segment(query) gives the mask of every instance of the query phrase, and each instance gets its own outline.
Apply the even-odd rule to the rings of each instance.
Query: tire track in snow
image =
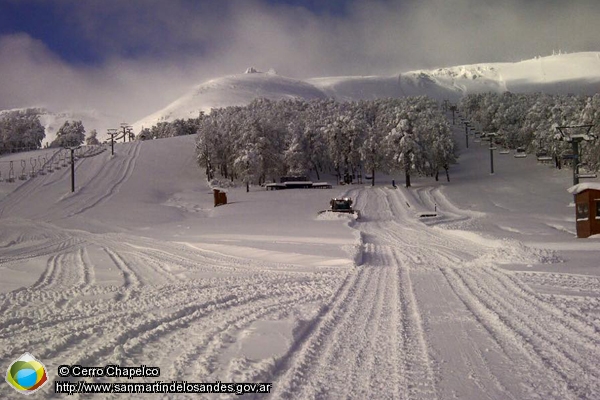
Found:
[[[10,262],[25,260],[44,256],[54,254],[59,251],[66,250],[76,246],[81,242],[78,238],[67,237],[69,238],[48,239],[45,243],[33,243],[29,246],[21,247],[21,248],[9,251],[9,254],[0,260],[0,264]]]
[[[388,246],[369,242],[370,236],[365,238],[364,263],[351,272],[331,303],[316,320],[315,325],[297,349],[281,362],[284,372],[278,377],[274,398],[317,398],[322,397],[345,398],[364,398],[369,396],[379,398],[436,399],[435,377],[428,354],[425,336],[410,278],[410,273],[401,257]]]
[[[202,293],[207,292],[206,297],[200,300],[207,301],[219,292],[221,288],[209,290],[215,286],[194,286],[186,286],[176,291],[171,291],[162,295],[154,291],[146,294],[148,301],[144,301],[143,297],[133,299],[131,302],[118,302],[96,300],[88,307],[81,309],[75,307],[56,311],[40,323],[32,324],[22,327],[24,334],[34,329],[37,333],[33,336],[28,335],[20,345],[31,347],[44,343],[45,354],[52,355],[58,354],[65,350],[75,352],[78,344],[90,336],[90,332],[95,332],[90,338],[103,340],[113,333],[118,332],[144,318],[145,314],[153,313],[156,309],[158,304],[162,307],[172,310],[182,309],[189,306],[191,301],[198,301],[197,297],[193,297],[188,293],[198,291]],[[89,351],[90,345],[87,341],[82,348],[83,353]],[[8,333],[11,337],[20,332],[13,329]],[[107,289],[106,294],[114,294],[114,290]],[[28,304],[32,303],[26,299],[20,303]],[[72,296],[83,295],[76,292]],[[101,336],[97,332],[105,332]],[[57,337],[61,337],[59,341],[55,341]],[[103,295],[103,291],[97,294]]]
[[[450,268],[442,268],[442,271],[453,290],[461,299],[480,324],[503,350],[504,354],[513,362],[512,367],[516,374],[524,381],[520,384],[527,387],[521,389],[526,391],[526,398],[548,399],[555,398],[574,399],[578,397],[568,390],[568,385],[560,374],[555,370],[547,367],[546,363],[531,348],[526,337],[522,337],[513,327],[507,326],[503,317],[497,313],[491,303],[482,295],[477,296],[477,290],[473,288],[473,283],[465,280],[457,274],[458,269]]]
[[[591,393],[600,393],[600,371],[597,366],[597,362],[600,352],[593,340],[586,339],[584,332],[573,332],[558,318],[537,307],[531,307],[532,303],[519,298],[517,290],[507,290],[497,278],[493,282],[493,287],[488,283],[489,279],[481,279],[481,274],[474,275],[467,269],[455,271],[458,275],[462,275],[464,280],[468,286],[481,292],[479,296],[482,300],[500,319],[503,323],[521,343],[526,343],[526,347],[532,356],[538,358],[546,370],[551,370],[558,375],[565,386],[575,393],[578,398],[586,398]]]
[[[360,287],[364,286],[366,267],[355,267],[348,275],[334,296],[331,303],[324,306],[315,320],[315,325],[307,328],[304,338],[280,361],[277,370],[282,371],[273,380],[277,382],[272,395],[277,398],[303,398],[316,397],[328,393],[325,389],[315,384],[316,377],[320,375],[326,375],[332,370],[322,363],[320,359],[329,347],[333,346],[332,339],[327,339],[333,335],[341,319],[352,317],[347,315],[347,305],[357,293]]]
[[[569,309],[562,309],[555,304],[548,302],[548,297],[534,292],[517,274],[505,272],[496,268],[491,268],[484,271],[502,282],[503,286],[520,298],[528,304],[533,304],[537,307],[550,314],[571,330],[574,333],[573,338],[583,338],[592,348],[596,347],[600,329],[594,325],[594,323],[579,313],[570,312]],[[597,284],[600,280],[596,277],[589,277],[580,278],[577,284],[581,287],[585,288],[587,284]]]
[[[386,279],[390,279],[388,289],[383,294],[383,305],[382,314],[390,318],[380,318],[375,348],[379,351],[374,353],[374,363],[367,368],[372,371],[370,376],[368,390],[361,391],[359,386],[358,394],[364,394],[364,398],[369,398],[371,393],[388,393],[390,397],[399,399],[406,398],[406,393],[400,389],[408,387],[402,350],[405,345],[405,336],[402,324],[402,317],[399,274],[391,272]],[[391,249],[387,247],[382,247],[381,256],[381,265],[391,269],[394,261]],[[389,376],[380,373],[381,370],[389,371]]]
[[[135,353],[139,348],[147,349],[150,344],[158,342],[170,336],[177,331],[189,328],[198,321],[206,319],[205,328],[215,327],[217,316],[221,314],[227,319],[221,326],[224,330],[244,319],[252,320],[251,315],[259,316],[267,312],[272,308],[276,309],[297,304],[302,298],[306,298],[306,293],[299,293],[293,299],[283,300],[271,294],[249,290],[251,285],[247,284],[234,288],[230,288],[224,293],[216,295],[219,291],[213,291],[212,295],[193,301],[193,294],[188,295],[186,305],[158,316],[147,316],[124,325],[125,329],[121,328],[115,331],[116,335],[106,340],[91,352],[87,351],[80,361],[95,360],[110,357],[117,344],[123,353]],[[183,344],[189,338],[185,334]],[[240,314],[236,310],[244,310]],[[165,347],[160,347],[161,353]],[[176,340],[175,344],[182,344]]]
[[[464,346],[455,350],[467,375],[482,397],[491,388],[504,398],[594,398],[600,391],[599,369],[595,361],[600,358],[596,327],[582,319],[561,311],[530,290],[515,277],[494,267],[486,256],[490,247],[445,234],[443,230],[430,229],[423,226],[409,212],[401,193],[393,190],[379,190],[369,198],[364,211],[365,220],[356,227],[362,231],[366,242],[378,242],[392,247],[400,265],[405,267],[399,269],[403,310],[403,314],[416,316],[412,326],[423,327],[422,315],[427,315],[427,311],[417,307],[411,310],[412,305],[418,305],[419,296],[430,296],[431,289],[421,288],[418,297],[412,288],[411,274],[413,270],[437,280],[437,290],[462,301],[468,320],[482,327],[483,331],[475,331],[471,334],[480,341],[487,334],[487,339],[497,344],[502,353],[484,355],[479,348],[470,349]],[[436,382],[436,365],[431,363],[428,353],[437,351],[429,348],[427,330],[417,330],[410,336],[421,352],[406,355],[406,367],[403,372],[411,382],[426,381]],[[454,208],[442,194],[441,205],[456,214],[469,218],[478,216]],[[515,365],[511,371],[503,368],[502,359],[510,359]],[[412,391],[410,397],[421,396],[424,392]],[[435,300],[428,299],[428,307],[435,306]],[[448,394],[451,387],[446,384],[443,394]],[[517,255],[528,249],[515,248]],[[458,334],[453,340],[465,342]],[[446,377],[451,376],[452,372],[444,371]],[[426,278],[420,278],[420,282],[428,282]],[[509,248],[511,243],[501,244]],[[365,244],[365,256],[369,250]]]
[[[439,337],[442,342],[442,347],[447,342],[451,343],[448,349],[454,354],[458,353],[458,357],[452,356],[451,360],[456,365],[463,364],[466,368],[465,380],[460,385],[466,388],[471,382],[477,389],[477,396],[481,398],[518,400],[523,396],[515,395],[508,390],[507,386],[498,379],[490,367],[488,359],[493,358],[487,355],[491,351],[503,351],[496,341],[492,340],[490,344],[486,343],[482,344],[477,342],[482,336],[478,331],[473,332],[472,328],[475,324],[465,316],[465,311],[460,305],[466,306],[458,296],[450,289],[445,277],[439,270],[435,274],[431,273],[423,274],[426,278],[431,295],[435,298],[432,315],[428,317],[428,323],[440,325],[435,319],[444,321]],[[446,363],[443,370],[438,367],[438,374],[443,375],[455,366]],[[443,348],[438,350],[438,358],[443,360],[447,353]],[[440,255],[443,263],[454,264],[454,260]],[[468,389],[465,394],[469,397]],[[434,332],[430,329],[432,337]],[[501,353],[506,357],[506,353]],[[436,314],[435,309],[439,310]]]
[[[499,283],[496,287],[502,289],[506,294],[512,296],[507,298],[511,302],[518,307],[519,311],[523,310],[522,304],[527,304],[527,310],[532,315],[548,315],[555,323],[550,327],[559,327],[565,332],[561,332],[560,337],[569,336],[573,339],[578,339],[579,344],[586,347],[586,351],[595,349],[597,347],[598,333],[595,328],[587,323],[576,315],[569,314],[548,303],[516,278],[509,273],[501,270],[495,267],[483,269],[482,272],[494,279]]]
[[[233,337],[239,332],[257,321],[266,319],[272,315],[285,314],[299,305],[323,300],[327,293],[324,289],[328,286],[328,282],[306,282],[306,284],[297,284],[293,286],[282,285],[282,290],[278,290],[276,294],[241,304],[236,306],[231,313],[218,313],[211,318],[210,323],[201,330],[201,334],[196,333],[191,335],[194,339],[193,346],[183,347],[182,355],[175,360],[172,367],[171,376],[180,376],[188,371],[190,365],[195,366],[194,373],[206,380],[216,379],[220,376],[214,376],[218,371],[219,366],[218,357],[233,341]],[[244,371],[245,376],[253,374],[256,378],[268,372],[261,370],[253,370],[249,364]]]
[[[132,295],[132,291],[135,290],[141,286],[141,281],[139,276],[123,258],[116,252],[107,247],[102,248],[108,255],[114,264],[121,272],[123,279],[122,291],[119,292],[115,299],[117,301],[127,301]]]
[[[78,258],[76,263],[81,266],[82,272],[81,278],[81,282],[79,286],[80,289],[86,289],[90,287],[95,284],[95,276],[94,267],[90,259],[88,254],[87,247],[82,247],[77,253]]]
[[[597,350],[597,335],[594,328],[586,324],[582,324],[577,318],[570,318],[554,307],[544,302],[516,279],[511,279],[509,274],[501,272],[496,268],[484,264],[481,268],[466,268],[453,271],[464,279],[469,278],[470,287],[483,303],[487,304],[489,309],[500,318],[511,333],[511,339],[518,338],[530,352],[529,359],[535,360],[539,367],[553,371],[557,381],[562,382],[569,390],[565,396],[587,397],[591,393],[598,393],[600,388],[589,381],[599,381],[595,358],[589,358],[584,355],[589,351]],[[539,376],[531,378],[530,382],[544,379]],[[447,262],[446,265],[457,265],[456,262]],[[489,323],[489,320],[480,319],[481,323]],[[438,257],[449,251],[438,252]]]
[[[415,295],[410,274],[410,267],[411,261],[399,249],[395,249],[393,253],[395,259],[400,268],[398,268],[399,279],[401,286],[401,303],[402,311],[405,316],[403,320],[403,330],[408,338],[403,349],[406,353],[405,364],[406,378],[408,382],[409,399],[433,399],[437,398],[436,387],[436,379],[433,371],[432,362],[430,359],[426,336],[424,329],[416,296]]]
[[[81,214],[90,209],[98,205],[103,203],[112,197],[131,176],[135,168],[135,165],[141,149],[141,141],[135,141],[129,152],[128,152],[124,167],[120,175],[116,180],[105,193],[101,195],[94,200],[87,200],[87,205],[75,211],[71,212],[68,216],[70,217]],[[114,181],[112,177],[110,181]]]
[[[368,262],[360,266],[366,271],[364,284],[358,287],[356,293],[345,306],[347,310],[343,318],[338,321],[336,328],[329,340],[330,345],[320,361],[321,365],[333,365],[340,361],[346,365],[342,365],[343,374],[337,374],[327,373],[317,377],[316,384],[322,387],[327,387],[341,397],[362,398],[370,385],[369,376],[371,370],[370,366],[374,363],[374,357],[379,355],[375,344],[382,315],[383,303],[383,296],[386,290],[387,273],[390,269],[380,265],[374,265],[370,262],[372,251],[372,246],[366,244],[365,253]],[[347,385],[348,379],[355,385]],[[382,375],[387,375],[385,371],[381,371]]]
[[[62,257],[62,254],[50,256],[46,263],[46,268],[39,278],[31,287],[32,290],[39,290],[43,288],[51,285],[56,279],[57,272],[59,261]]]

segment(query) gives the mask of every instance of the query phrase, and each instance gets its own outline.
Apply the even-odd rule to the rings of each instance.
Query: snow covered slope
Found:
[[[593,94],[600,91],[600,52],[585,52],[584,53],[562,54],[532,59],[514,63],[501,63],[479,64],[437,69],[433,71],[423,71],[440,85],[445,87],[458,89],[462,94],[493,91],[527,92],[540,91],[549,93],[562,94],[572,93],[581,94]]]
[[[248,104],[255,98],[265,98],[276,100],[293,98],[310,99],[326,97],[324,93],[310,84],[303,81],[279,76],[274,73],[261,73],[249,68],[248,73],[214,79],[197,86],[187,94],[160,110],[134,123],[134,132],[139,132],[142,127],[150,127],[162,121],[168,122],[180,118],[185,119],[197,117],[200,111],[208,113],[214,108]]]
[[[537,164],[536,159],[497,155],[495,175],[488,174],[489,150],[477,144],[460,149],[460,163],[451,167],[451,182],[415,177],[412,188],[391,188],[391,177],[380,178],[375,187],[365,185],[335,186],[331,189],[267,191],[259,187],[233,187],[227,192],[229,204],[212,208],[213,194],[195,160],[193,136],[116,144],[114,157],[109,152],[76,161],[76,193],[70,193],[70,171],[64,168],[14,185],[0,200],[0,366],[5,368],[27,351],[46,366],[49,384],[40,389],[42,398],[56,397],[54,385],[59,365],[102,366],[112,364],[130,367],[143,365],[160,367],[159,378],[85,378],[86,382],[273,382],[271,399],[345,398],[358,399],[600,399],[600,319],[599,237],[579,241],[574,234],[574,209],[569,207],[571,172]],[[330,196],[351,195],[362,216],[358,221],[344,215],[319,218],[316,213],[327,206]],[[0,386],[1,399],[19,399],[23,396],[5,384]],[[198,398],[181,394],[162,394],[159,398]],[[114,394],[96,394],[97,399],[117,399]],[[453,128],[458,140],[465,137],[459,125]],[[73,394],[74,399],[90,398],[85,394]],[[437,216],[421,218],[423,211]],[[218,398],[240,398],[234,394]]]
[[[171,121],[177,118],[195,118],[201,110],[209,113],[210,109],[234,105],[244,105],[259,97],[278,99],[295,97],[305,99],[332,97],[343,101],[365,99],[426,95],[440,100],[447,99],[454,101],[469,93],[514,91],[519,92],[543,91],[549,93],[569,93],[592,94],[600,91],[600,52],[586,52],[584,53],[564,54],[538,58],[515,63],[499,63],[477,64],[427,70],[412,71],[392,76],[369,76],[325,77],[302,80],[286,78],[270,73],[250,73],[214,79],[196,87],[187,94],[164,108],[146,117],[134,124],[134,131],[139,132],[142,126],[149,127],[161,121]]]
[[[391,77],[379,77],[375,76],[365,77],[340,77],[318,78],[308,79],[309,82],[322,90],[328,97],[332,97],[343,101],[376,99],[379,98],[417,96],[426,95],[433,98],[442,99],[450,99],[455,100],[464,94],[456,88],[448,87],[439,84],[439,82],[424,72],[411,72]]]

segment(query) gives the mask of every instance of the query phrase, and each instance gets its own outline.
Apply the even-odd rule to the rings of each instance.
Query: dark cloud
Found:
[[[598,51],[600,3],[596,0],[553,1],[549,0],[419,0],[347,0],[327,8],[303,7],[301,1],[247,0],[200,1],[178,0],[91,0],[85,1],[65,0],[57,3],[52,15],[64,26],[65,35],[74,37],[73,46],[87,46],[96,63],[73,63],[61,59],[55,45],[48,47],[42,37],[23,34],[1,36],[0,44],[0,108],[45,104],[55,107],[95,108],[133,120],[152,112],[175,99],[190,86],[210,78],[240,72],[250,65],[262,69],[275,68],[282,75],[301,77],[343,75],[393,74],[411,69],[483,62],[514,61],[550,54],[554,51]]]

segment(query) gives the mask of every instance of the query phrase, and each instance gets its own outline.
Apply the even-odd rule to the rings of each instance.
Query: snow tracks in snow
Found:
[[[455,398],[478,399],[592,399],[600,397],[599,336],[593,313],[578,313],[568,306],[559,307],[545,295],[535,292],[519,274],[500,268],[503,263],[540,263],[554,260],[548,255],[515,242],[478,238],[427,226],[414,210],[415,203],[426,204],[435,202],[442,217],[434,225],[469,226],[478,215],[460,210],[438,191],[417,191],[378,189],[357,189],[353,194],[364,217],[353,226],[360,231],[363,242],[363,262],[350,273],[329,304],[324,307],[309,331],[299,338],[296,349],[282,361],[275,385],[275,398],[335,398],[440,399]]]
[[[181,243],[173,243],[125,234],[99,234],[61,229],[49,224],[22,220],[5,220],[11,231],[0,232],[0,268],[16,272],[28,269],[32,276],[24,276],[22,287],[0,294],[0,364],[7,365],[27,350],[33,352],[53,373],[60,364],[99,366],[110,364],[160,366],[162,381],[181,380],[200,382],[273,382],[272,399],[596,399],[600,397],[600,352],[596,301],[575,300],[575,296],[546,294],[535,289],[580,291],[579,300],[600,293],[598,278],[555,273],[513,272],[501,268],[502,263],[533,264],[555,261],[551,254],[516,242],[480,238],[472,233],[442,229],[472,226],[478,216],[455,207],[440,191],[370,188],[350,191],[363,217],[350,225],[360,232],[362,255],[358,266],[302,268],[206,251]],[[414,209],[436,203],[441,217],[433,227],[425,224]],[[0,395],[18,399],[19,394],[5,391]],[[52,387],[42,389],[51,397]]]

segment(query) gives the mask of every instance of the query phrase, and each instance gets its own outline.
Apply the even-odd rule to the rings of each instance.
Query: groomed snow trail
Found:
[[[519,274],[503,270],[498,264],[544,262],[552,257],[514,242],[473,241],[443,229],[428,227],[415,216],[415,208],[428,206],[418,202],[423,193],[413,197],[413,190],[359,189],[350,193],[357,198],[357,208],[362,209],[362,218],[355,226],[361,233],[364,244],[363,262],[350,273],[328,306],[324,307],[312,330],[282,364],[285,369],[276,381],[274,398],[296,398],[483,399],[592,399],[600,397],[600,349],[597,323],[593,314],[581,314],[555,304],[531,289]],[[438,222],[463,222],[469,217],[437,190]],[[597,289],[596,278],[590,277],[589,283]]]
[[[58,364],[101,366],[113,363],[124,365],[152,365],[161,367],[161,381],[186,379],[201,382],[226,381],[220,358],[236,340],[237,335],[257,321],[282,318],[306,304],[328,302],[343,276],[339,271],[323,268],[316,271],[303,271],[287,265],[288,272],[281,269],[284,265],[259,262],[194,250],[183,244],[171,244],[120,234],[88,234],[84,232],[58,231],[56,227],[38,225],[36,237],[15,234],[12,240],[13,251],[5,252],[2,267],[16,270],[24,253],[45,265],[40,277],[28,287],[0,294],[0,363],[7,366],[25,348],[36,349],[36,356],[42,360],[55,380]],[[243,368],[227,372],[231,381],[257,381],[272,365],[232,359],[229,364],[243,364]],[[44,390],[47,397],[60,397],[49,384]],[[27,230],[22,221],[13,224],[14,231]],[[19,394],[6,390],[2,395],[17,399]],[[108,395],[97,395],[101,398],[114,398]]]
[[[349,191],[362,215],[360,221],[348,220],[360,240],[361,256],[357,264],[304,264],[282,263],[285,245],[275,260],[228,255],[198,245],[202,238],[171,236],[167,240],[139,236],[134,229],[87,231],[88,216],[105,217],[118,208],[136,173],[149,164],[141,143],[125,144],[114,159],[105,154],[78,166],[79,190],[64,197],[54,183],[68,188],[69,174],[64,171],[26,182],[1,202],[0,272],[5,278],[0,295],[0,365],[8,365],[25,351],[33,352],[46,366],[53,382],[59,365],[103,366],[109,364],[159,366],[161,381],[220,382],[273,382],[272,399],[600,399],[600,323],[598,317],[600,286],[599,277],[562,273],[507,270],[502,264],[536,264],[556,261],[555,254],[513,241],[483,238],[469,231],[478,226],[482,213],[463,209],[446,197],[444,187],[405,189],[359,187]],[[51,194],[56,201],[48,208],[34,206],[37,197]],[[0,398],[16,399],[23,397],[6,386],[0,389]],[[64,398],[49,384],[40,394],[48,398]],[[240,248],[249,248],[253,235],[239,235]],[[199,398],[196,395],[150,395],[162,399]],[[202,219],[182,219],[181,225],[203,224]],[[259,221],[256,235],[272,227]],[[123,395],[97,395],[97,398],[120,399]],[[87,379],[98,382],[112,382],[116,379]],[[315,229],[316,240],[326,235]],[[239,398],[235,396],[207,396],[211,398]],[[149,395],[127,396],[144,400]],[[236,207],[215,212],[235,212]],[[70,222],[62,228],[54,222]],[[250,201],[244,210],[254,210]]]

